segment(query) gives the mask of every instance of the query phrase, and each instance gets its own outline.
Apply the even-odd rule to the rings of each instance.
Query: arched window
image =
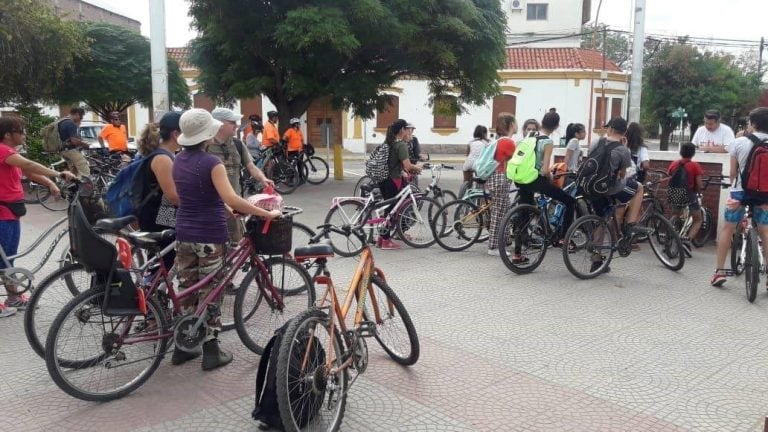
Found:
[[[516,114],[516,96],[512,95],[498,95],[493,100],[491,125],[491,129],[495,130],[497,118],[500,113],[505,112],[510,113],[514,115]]]
[[[383,110],[377,112],[376,121],[376,128],[386,129],[396,120],[399,118],[399,97],[394,95],[386,95],[389,102],[389,105]]]
[[[455,108],[458,99],[454,96],[445,95],[435,98],[433,106],[433,128],[439,128],[456,129],[456,116],[455,111],[452,113],[448,113]]]

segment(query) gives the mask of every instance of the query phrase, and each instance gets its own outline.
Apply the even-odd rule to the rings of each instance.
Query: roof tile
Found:
[[[580,70],[603,69],[603,55],[599,51],[579,48],[507,48],[506,70]],[[613,72],[621,72],[621,70],[612,60],[605,58],[605,70]]]

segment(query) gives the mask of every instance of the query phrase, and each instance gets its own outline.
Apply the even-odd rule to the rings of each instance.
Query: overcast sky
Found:
[[[656,34],[737,39],[747,39],[757,41],[763,36],[768,37],[768,0],[646,0],[646,33]],[[188,6],[185,0],[166,0],[166,46],[171,47],[184,46],[195,34],[189,27]],[[632,25],[632,13],[634,0],[603,0],[600,12],[599,21],[617,29],[629,30]],[[142,25],[142,33],[148,36],[149,28],[148,0],[86,0],[89,2],[140,21]],[[592,0],[592,18],[594,21],[600,0]]]

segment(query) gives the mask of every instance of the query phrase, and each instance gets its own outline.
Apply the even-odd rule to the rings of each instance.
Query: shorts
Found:
[[[591,200],[591,204],[596,215],[603,217],[605,216],[612,202],[617,202],[623,204],[628,203],[636,194],[639,188],[638,182],[633,179],[628,179],[624,187],[619,191],[607,197]]]
[[[752,203],[753,209],[753,220],[760,225],[768,225],[768,203],[762,202],[764,203]],[[726,207],[724,215],[726,222],[731,223],[738,223],[742,221],[746,212],[746,207],[743,205],[733,210]]]
[[[692,211],[696,211],[701,209],[701,204],[699,200],[698,195],[696,192],[689,192],[688,195],[688,209]],[[675,207],[675,209],[679,210],[685,207]]]
[[[20,241],[20,236],[21,232],[20,227],[20,220],[0,220],[0,244],[6,256],[6,258],[17,254]],[[5,269],[5,263],[0,259],[0,269]],[[9,260],[9,264],[13,266],[13,260]]]

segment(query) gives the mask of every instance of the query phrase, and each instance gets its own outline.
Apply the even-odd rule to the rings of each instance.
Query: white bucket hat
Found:
[[[215,108],[211,113],[212,117],[217,120],[222,121],[231,121],[238,122],[241,120],[242,116],[229,109],[225,108]]]
[[[187,111],[183,113],[179,121],[179,125],[182,133],[177,140],[181,146],[193,146],[213,138],[218,132],[222,124],[221,122],[213,118],[209,112],[203,109],[195,108]]]

